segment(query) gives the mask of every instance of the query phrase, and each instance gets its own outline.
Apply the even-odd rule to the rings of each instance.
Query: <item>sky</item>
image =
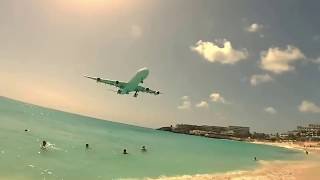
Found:
[[[121,0],[0,0],[0,95],[47,107],[123,123],[155,128],[179,123],[217,125],[225,126],[232,125],[251,126],[251,131],[264,132],[283,132],[294,129],[299,125],[306,125],[310,123],[320,123],[320,20],[320,2],[313,0],[308,1],[298,0],[273,0],[265,1],[243,0],[236,1],[228,0],[174,0],[170,1],[152,0],[137,0],[133,1]],[[122,81],[128,81],[141,67],[149,67],[150,73],[143,85],[165,93],[158,96],[140,93],[137,99],[129,95],[117,95],[109,89],[115,89],[83,78],[83,74]]]

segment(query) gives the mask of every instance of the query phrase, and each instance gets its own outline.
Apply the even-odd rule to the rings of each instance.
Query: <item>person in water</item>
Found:
[[[123,151],[123,154],[128,154],[127,150],[125,148]]]
[[[254,161],[257,161],[257,159],[258,158],[254,157]]]
[[[87,144],[85,145],[86,149],[89,149],[89,144]]]
[[[147,150],[145,146],[142,146],[141,151],[146,152]]]
[[[46,149],[47,143],[45,140],[43,141],[42,142],[41,149]]]

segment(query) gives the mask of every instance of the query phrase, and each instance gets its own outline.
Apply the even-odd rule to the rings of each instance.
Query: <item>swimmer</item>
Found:
[[[310,153],[307,151],[305,151],[306,155],[308,155]]]
[[[86,149],[89,149],[89,144],[87,144],[85,145]]]
[[[123,152],[123,154],[128,154],[126,149],[124,149]]]
[[[258,158],[254,157],[254,161],[257,161],[257,159]]]
[[[145,146],[142,146],[141,151],[146,152],[147,150]]]
[[[46,141],[42,141],[41,149],[46,149],[47,143]]]
[[[23,130],[26,132],[31,131],[28,129]]]

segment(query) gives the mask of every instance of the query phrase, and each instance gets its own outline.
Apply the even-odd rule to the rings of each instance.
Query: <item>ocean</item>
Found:
[[[178,134],[113,122],[64,112],[41,107],[5,98],[0,96],[0,179],[20,180],[57,179],[63,180],[96,179],[141,179],[149,177],[154,178],[162,176],[174,176],[225,172],[239,170],[248,170],[256,168],[259,164],[252,159],[256,157],[260,160],[268,161],[279,160],[296,160],[302,158],[302,153],[282,148],[236,141],[212,139],[194,136]],[[40,147],[43,140],[48,141],[49,147],[43,151]],[[146,146],[147,152],[141,152],[141,146]],[[128,154],[122,154],[123,149],[127,149]],[[87,142],[91,148],[84,148]]]

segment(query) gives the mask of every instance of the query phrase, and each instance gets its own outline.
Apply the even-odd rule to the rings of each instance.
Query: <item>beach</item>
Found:
[[[260,162],[262,165],[255,170],[251,171],[237,171],[220,174],[213,174],[193,175],[189,176],[169,177],[161,177],[156,180],[307,180],[305,179],[312,180],[318,180],[320,176],[320,171],[319,173],[320,165],[316,161],[309,161],[289,162]]]
[[[255,141],[254,144],[260,144],[280,147],[289,149],[294,150],[305,151],[307,150],[309,154],[303,159],[298,161],[259,161],[259,165],[256,169],[248,171],[231,171],[226,173],[208,174],[203,174],[183,176],[169,177],[160,177],[155,180],[318,180],[320,177],[320,148],[316,142],[301,142],[297,143],[287,142],[269,142]]]

